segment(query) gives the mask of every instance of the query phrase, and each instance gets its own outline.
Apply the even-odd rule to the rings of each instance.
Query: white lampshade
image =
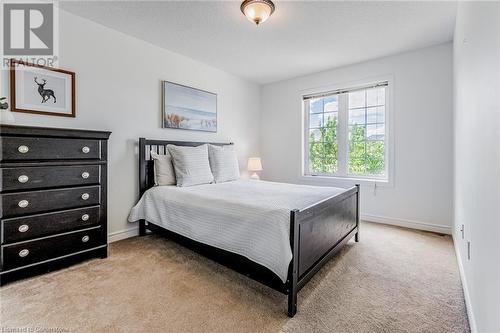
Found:
[[[251,157],[248,159],[248,163],[247,167],[249,171],[260,171],[262,170],[262,166],[261,159],[258,157]]]

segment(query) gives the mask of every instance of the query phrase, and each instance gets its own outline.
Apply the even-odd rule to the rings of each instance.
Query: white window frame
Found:
[[[302,136],[301,173],[300,178],[310,183],[328,185],[342,185],[349,186],[354,184],[369,185],[375,184],[376,186],[389,187],[394,186],[394,157],[393,102],[394,79],[392,75],[388,75],[354,82],[343,83],[311,89],[300,91],[300,100],[302,112]],[[348,150],[348,146],[340,144],[340,142],[348,142],[347,138],[348,134],[348,103],[341,103],[339,101],[337,138],[339,143],[338,148],[338,168],[336,174],[322,174],[318,173],[312,174],[309,173],[309,147],[308,143],[309,127],[309,112],[305,108],[305,104],[303,98],[305,95],[318,94],[329,91],[345,90],[373,85],[382,82],[387,82],[385,93],[385,158],[385,174],[383,177],[355,175],[348,174]],[[349,98],[345,93],[338,98]]]

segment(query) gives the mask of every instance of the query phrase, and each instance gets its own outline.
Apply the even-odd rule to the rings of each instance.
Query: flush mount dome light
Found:
[[[270,0],[244,0],[241,5],[240,8],[242,12],[249,20],[253,22],[257,25],[260,23],[265,21],[271,16],[275,9],[274,3]]]

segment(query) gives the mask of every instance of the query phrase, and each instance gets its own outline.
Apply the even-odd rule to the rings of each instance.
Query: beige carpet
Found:
[[[368,223],[363,223],[360,244],[351,242],[317,274],[299,294],[299,312],[292,320],[285,315],[286,297],[171,242],[158,236],[129,239],[111,244],[109,258],[92,260],[76,266],[38,277],[9,284],[0,289],[1,328],[34,327],[60,332],[257,332],[469,332],[460,280],[451,237]]]

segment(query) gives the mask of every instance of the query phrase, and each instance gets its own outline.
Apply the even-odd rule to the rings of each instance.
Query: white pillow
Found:
[[[196,147],[186,146],[167,145],[167,148],[172,158],[175,172],[177,186],[182,187],[195,185],[212,183],[214,179],[210,168],[208,156],[208,145],[204,144]]]
[[[208,145],[209,160],[211,169],[215,182],[218,183],[236,180],[240,178],[239,167],[234,145],[226,145],[222,146]]]
[[[176,179],[172,162],[172,157],[167,150],[165,155],[161,155],[154,153],[156,152],[151,151],[151,156],[154,162],[154,175],[155,185],[161,185],[159,186],[168,185],[176,185]]]

